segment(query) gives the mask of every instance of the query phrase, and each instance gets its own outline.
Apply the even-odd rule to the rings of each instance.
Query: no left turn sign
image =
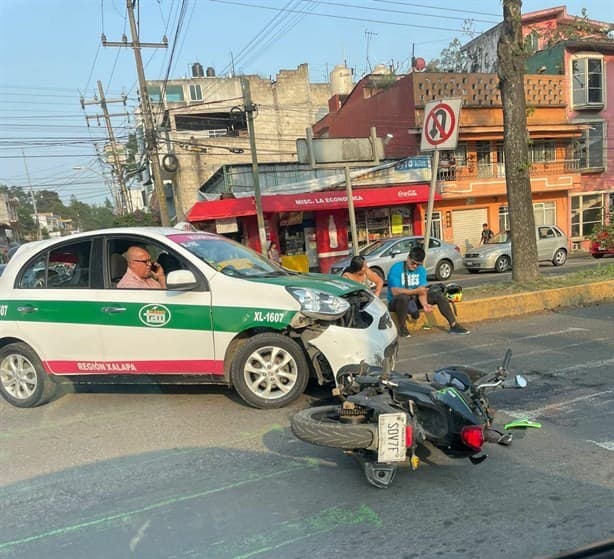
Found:
[[[438,149],[455,149],[457,144],[458,131],[460,115],[461,99],[443,99],[428,103],[425,107],[425,117],[422,131],[421,150],[426,151]]]

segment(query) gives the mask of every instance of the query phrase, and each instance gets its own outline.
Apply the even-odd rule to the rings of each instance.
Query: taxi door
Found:
[[[179,375],[223,375],[223,350],[216,357],[213,327],[211,320],[211,293],[205,278],[199,273],[201,284],[197,289],[189,291],[176,291],[164,289],[138,288],[117,288],[111,264],[113,260],[118,261],[114,253],[107,255],[108,282],[100,303],[100,312],[104,317],[101,332],[105,358],[104,362],[105,372],[110,374]],[[197,272],[189,263],[174,256],[179,267]],[[153,255],[161,251],[160,247],[147,247]]]
[[[102,358],[98,308],[99,290],[93,287],[95,283],[92,253],[93,240],[70,241],[34,256],[17,275],[11,303],[14,310],[15,323],[21,332],[20,337],[33,348],[40,358],[47,372],[63,375],[88,373],[87,364],[83,370],[80,365],[97,361]]]

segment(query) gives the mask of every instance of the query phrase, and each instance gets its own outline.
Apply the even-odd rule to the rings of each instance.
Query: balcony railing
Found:
[[[465,166],[439,167],[437,175],[437,179],[441,181],[454,181],[479,178],[490,179],[505,178],[505,167],[504,163],[477,164],[470,162]],[[564,160],[536,162],[531,163],[530,172],[530,176],[553,175],[572,172],[579,172],[580,168],[580,159],[568,159]]]

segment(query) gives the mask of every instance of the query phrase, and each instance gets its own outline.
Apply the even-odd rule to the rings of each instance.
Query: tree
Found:
[[[151,213],[145,212],[141,210],[137,210],[131,214],[120,216],[116,216],[114,222],[114,226],[155,226],[160,225],[160,221],[159,216],[155,216]]]
[[[426,70],[430,72],[451,72],[462,73],[466,71],[467,56],[465,52],[461,50],[462,44],[458,38],[454,38],[449,44],[447,48],[443,49],[440,54],[440,58],[431,60],[427,65]]]
[[[0,185],[0,192],[4,193],[11,199],[16,201],[16,211],[18,220],[16,224],[15,230],[17,234],[17,238],[26,239],[36,239],[37,235],[36,224],[32,216],[34,211],[30,194],[21,188],[17,187],[9,187],[5,185]]]
[[[503,17],[502,30],[498,45],[498,75],[503,107],[505,172],[511,231],[513,268],[512,277],[514,281],[533,281],[539,276],[535,227],[531,190],[526,107],[524,80],[524,66],[527,55],[523,43],[521,20],[521,0],[503,0]]]

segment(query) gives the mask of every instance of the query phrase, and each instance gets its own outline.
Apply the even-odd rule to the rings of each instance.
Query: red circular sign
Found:
[[[425,119],[424,134],[426,142],[434,146],[440,145],[449,139],[452,135],[455,129],[456,121],[454,110],[448,105],[444,103],[440,103],[431,109]]]

